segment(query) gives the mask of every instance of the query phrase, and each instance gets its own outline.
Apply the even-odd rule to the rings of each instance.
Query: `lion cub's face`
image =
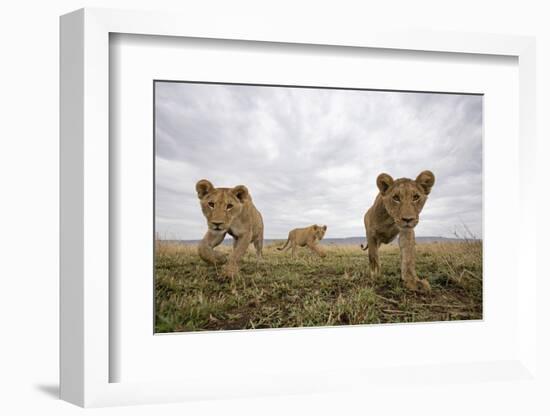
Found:
[[[207,220],[207,224],[210,230],[215,231],[225,232],[230,228],[233,221],[241,213],[244,203],[248,200],[249,196],[248,190],[245,186],[241,185],[231,188],[216,188],[207,180],[202,179],[196,185],[196,189],[202,211]]]
[[[323,239],[325,235],[327,228],[327,226],[325,225],[320,225],[322,226],[316,225],[313,226],[314,230],[314,234],[317,240],[319,241]]]
[[[435,175],[430,171],[422,171],[415,180],[404,178],[394,180],[390,175],[383,173],[378,176],[377,181],[377,185],[380,191],[384,205],[388,213],[392,217],[399,228],[414,228],[418,223],[419,219],[419,215],[435,182]]]

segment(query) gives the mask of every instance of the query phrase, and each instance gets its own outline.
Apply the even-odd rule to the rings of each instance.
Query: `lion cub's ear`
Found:
[[[382,195],[384,195],[389,188],[390,188],[394,181],[392,177],[386,173],[382,173],[377,177],[377,181],[376,181],[378,189],[379,189]]]
[[[327,225],[323,225],[323,228],[326,232],[327,228]]]
[[[242,203],[249,199],[249,192],[246,186],[242,185],[239,185],[231,189],[231,193]]]
[[[196,185],[196,189],[197,193],[199,199],[201,199],[209,193],[214,189],[214,187],[211,182],[205,179],[201,179],[203,180],[198,181]]]
[[[435,178],[434,174],[430,171],[429,170],[425,170],[418,175],[416,179],[416,183],[423,189],[425,194],[428,195],[430,192],[435,182]]]

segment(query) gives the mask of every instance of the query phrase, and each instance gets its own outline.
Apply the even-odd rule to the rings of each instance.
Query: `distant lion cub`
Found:
[[[326,257],[325,253],[319,249],[318,242],[323,239],[327,229],[327,225],[312,225],[305,228],[297,228],[290,231],[287,240],[283,246],[276,249],[281,250],[292,248],[292,256],[294,257],[297,246],[304,247],[306,246],[315,253],[321,257]]]

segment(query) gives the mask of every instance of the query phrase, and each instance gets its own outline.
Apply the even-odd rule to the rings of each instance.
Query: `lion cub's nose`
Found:
[[[224,224],[222,223],[224,222],[221,222],[211,221],[212,225],[216,227],[216,228]]]
[[[409,223],[415,220],[415,218],[413,217],[402,217],[401,220],[406,223]]]

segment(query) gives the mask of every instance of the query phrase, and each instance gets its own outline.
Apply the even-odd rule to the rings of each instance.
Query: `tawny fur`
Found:
[[[394,180],[390,175],[383,173],[377,177],[377,186],[380,191],[375,200],[373,205],[369,208],[364,217],[364,223],[366,231],[367,245],[361,246],[364,250],[368,250],[370,274],[377,277],[380,273],[380,266],[378,250],[381,244],[387,244],[391,242],[399,235],[399,244],[401,255],[401,276],[406,287],[411,290],[425,292],[430,290],[429,282],[418,278],[415,269],[415,240],[414,227],[419,223],[419,215],[435,182],[435,175],[430,171],[422,171],[415,180],[404,178]]]
[[[255,247],[257,256],[261,258],[263,243],[263,235],[264,229],[262,216],[253,203],[248,189],[243,185],[239,185],[233,188],[216,188],[207,180],[203,179],[196,183],[196,189],[202,211],[206,219],[208,230],[199,245],[198,250],[199,255],[204,261],[214,264],[225,264],[221,271],[221,277],[232,278],[239,270],[239,262],[252,242]],[[224,239],[227,233],[234,238],[233,250],[228,258],[221,252],[214,250]]]
[[[290,231],[287,240],[283,246],[278,248],[278,250],[282,250],[291,248],[293,258],[297,247],[307,247],[312,251],[321,257],[325,257],[327,255],[318,247],[318,243],[324,236],[327,229],[327,225],[313,225],[303,228],[297,228]]]

